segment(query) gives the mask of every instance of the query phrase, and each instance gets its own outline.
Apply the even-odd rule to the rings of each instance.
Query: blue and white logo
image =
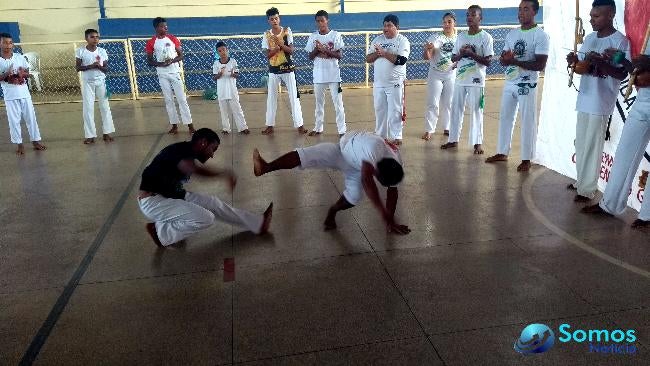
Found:
[[[550,349],[554,345],[555,337],[554,332],[547,326],[543,324],[530,324],[522,331],[521,335],[514,345],[514,349],[518,352],[523,354],[542,353]]]

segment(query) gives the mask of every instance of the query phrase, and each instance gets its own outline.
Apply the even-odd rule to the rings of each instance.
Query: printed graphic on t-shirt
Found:
[[[459,80],[463,80],[467,78],[467,76],[472,74],[473,73],[478,71],[478,67],[476,62],[472,60],[472,62],[464,64],[464,65],[458,67],[457,72],[457,77]]]
[[[436,68],[441,71],[447,71],[451,70],[453,63],[451,60],[454,44],[453,42],[444,42],[440,48],[441,52],[440,58],[436,64]]]
[[[277,74],[290,72],[294,70],[294,66],[291,59],[291,56],[287,54],[282,50],[280,49],[276,54],[269,59],[269,72]],[[269,45],[269,49],[273,49],[282,45],[286,45],[288,42],[288,35],[287,28],[283,28],[282,32],[278,35],[276,37],[280,40],[280,44],[277,44],[272,36],[271,31],[267,31],[266,34],[267,40]]]

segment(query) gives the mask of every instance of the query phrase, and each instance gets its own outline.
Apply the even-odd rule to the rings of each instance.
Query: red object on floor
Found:
[[[235,265],[234,258],[224,258],[224,262],[223,269],[224,269],[223,280],[225,282],[231,282],[235,280]]]

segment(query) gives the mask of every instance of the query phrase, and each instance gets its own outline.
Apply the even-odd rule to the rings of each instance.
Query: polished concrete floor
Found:
[[[113,102],[111,106],[118,131],[113,144],[82,145],[81,104],[39,105],[36,111],[48,151],[14,156],[3,110],[0,116],[0,326],[0,364],[85,365],[211,365],[241,363],[252,365],[522,365],[650,365],[650,233],[629,229],[636,214],[630,209],[624,217],[610,218],[583,215],[565,187],[569,179],[537,165],[527,174],[516,173],[519,151],[517,130],[511,162],[488,166],[467,147],[467,127],[458,151],[441,151],[438,146],[445,141],[439,132],[428,143],[421,140],[425,87],[408,87],[408,121],[402,150],[406,171],[398,205],[398,218],[414,230],[409,236],[387,235],[379,217],[368,201],[339,215],[337,231],[324,232],[321,225],[329,205],[336,200],[342,187],[342,175],[332,171],[283,171],[256,178],[252,174],[251,152],[255,146],[269,159],[296,147],[336,140],[331,104],[327,104],[325,137],[297,136],[290,126],[287,108],[280,106],[277,132],[273,137],[261,136],[266,95],[245,95],[240,98],[253,134],[226,136],[210,165],[233,169],[240,178],[233,194],[221,181],[196,178],[187,186],[192,190],[214,194],[238,207],[261,212],[271,200],[276,203],[270,235],[258,237],[221,223],[177,246],[160,251],[148,238],[135,198],[141,170],[160,148],[188,137],[164,135],[168,126],[162,100]],[[638,338],[636,355],[609,355],[590,353],[587,343],[558,343],[546,353],[523,357],[512,348],[525,325],[542,322],[556,331],[563,322],[575,329],[634,329]],[[345,90],[344,98],[349,129],[373,128],[372,90]],[[485,120],[486,154],[495,152],[501,81],[488,84]],[[220,129],[215,102],[190,99],[196,126]],[[313,125],[313,95],[301,98],[307,128]],[[224,271],[224,258],[234,258],[234,271]]]

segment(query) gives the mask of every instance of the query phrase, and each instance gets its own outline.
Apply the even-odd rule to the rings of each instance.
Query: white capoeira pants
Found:
[[[184,125],[192,124],[192,118],[186,96],[183,88],[183,84],[179,73],[166,73],[162,74],[158,74],[158,77],[165,103],[165,105],[169,118],[170,124],[179,124],[179,118],[174,101],[174,95],[179,106],[180,116],[180,120]]]
[[[425,131],[429,133],[434,133],[439,120],[442,122],[444,130],[449,130],[450,126],[450,119],[452,100],[454,92],[455,79],[453,77],[442,79],[434,77],[429,77],[427,81],[427,104],[425,112]]]
[[[258,234],[263,222],[263,215],[251,213],[247,211],[235,208],[212,196],[197,193],[187,192],[184,200],[167,198],[160,195],[156,195],[143,198],[138,201],[140,209],[146,218],[155,223],[157,234],[162,244],[166,246],[180,241],[213,225],[216,220],[239,226]]]
[[[592,199],[598,189],[598,184],[606,131],[609,116],[594,115],[582,112],[578,112],[576,128],[576,138],[575,143],[577,179],[574,185],[578,194]]]
[[[614,163],[610,175],[603,197],[599,204],[602,209],[614,215],[619,215],[623,213],[627,206],[628,197],[640,163],[643,158],[650,139],[650,101],[641,101],[637,99],[627,118],[616,150]],[[648,191],[650,184],[647,184],[638,218],[645,221],[650,221],[650,195]]]
[[[244,114],[239,101],[238,97],[230,99],[222,100],[218,101],[222,124],[222,128],[224,131],[231,132],[230,115],[232,115],[238,130],[238,132],[248,129],[245,119]]]
[[[362,197],[363,189],[361,179],[361,171],[352,167],[345,159],[341,151],[344,141],[338,144],[334,143],[321,143],[309,147],[296,149],[301,161],[300,169],[334,169],[342,172],[345,177],[345,189],[342,194],[350,204],[355,205],[359,203]],[[342,140],[346,139],[347,133]]]
[[[340,134],[344,134],[346,130],[345,114],[342,96],[342,92],[339,92],[340,88],[340,83],[336,82],[331,83],[318,83],[314,84],[315,106],[315,126],[313,131],[320,132],[324,132],[324,113],[325,93],[325,89],[329,88],[336,115],[336,122],[339,135]]]
[[[83,80],[82,85],[83,111],[84,132],[85,138],[95,138],[97,136],[94,118],[94,107],[95,99],[97,98],[101,115],[102,125],[102,130],[103,134],[115,133],[114,125],[108,99],[106,97],[106,85],[104,79],[98,79],[96,80]]]
[[[520,87],[516,84],[505,84],[503,91],[500,112],[499,130],[497,146],[497,154],[509,155],[511,148],[511,142],[518,110],[519,111],[521,123],[521,160],[531,160],[534,158],[537,132],[537,87],[531,88],[529,85]]]
[[[288,72],[290,73],[277,74],[269,73],[267,97],[266,126],[275,126],[275,122],[279,95],[278,94],[280,83],[283,82],[286,87],[292,115],[294,128],[297,128],[303,125],[303,120],[302,111],[298,94],[297,86],[294,72]]]
[[[470,114],[470,125],[469,142],[470,146],[483,143],[483,108],[481,108],[480,103],[483,93],[483,87],[475,86],[463,86],[455,85],[451,113],[450,133],[448,142],[459,142],[462,130],[465,106],[466,101],[468,106]]]
[[[402,122],[403,105],[404,85],[403,81],[392,86],[384,87],[373,86],[373,94],[376,123],[375,134],[388,139],[402,139],[403,121]]]
[[[37,123],[36,116],[31,97],[29,98],[25,98],[5,101],[5,106],[7,113],[10,132],[11,142],[15,144],[21,144],[23,141],[20,123],[22,118],[24,120],[32,142],[41,141],[40,131]]]

